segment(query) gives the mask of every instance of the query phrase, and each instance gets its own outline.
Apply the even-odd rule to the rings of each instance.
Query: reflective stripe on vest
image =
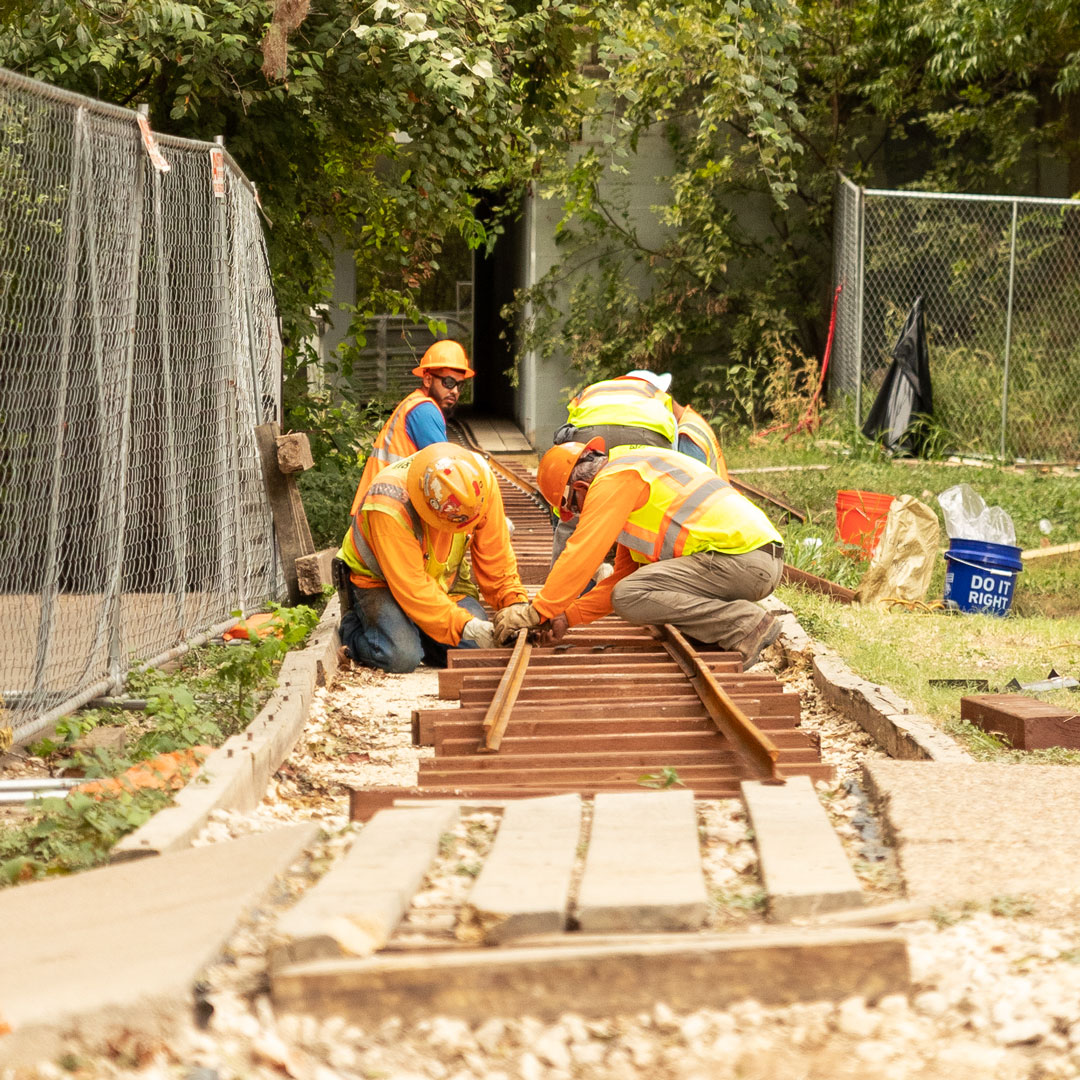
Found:
[[[673,451],[653,450],[614,450],[600,475],[608,475],[610,471],[632,470],[651,486],[648,503],[630,514],[618,539],[638,562],[653,562],[709,550],[732,554],[743,554],[771,541],[782,542],[782,538],[764,513],[703,464]]]
[[[568,410],[568,423],[576,427],[586,427],[602,425],[637,426],[656,432],[673,444],[676,433],[676,421],[672,410],[671,397],[643,380],[620,378],[597,383],[585,389],[571,401]]]
[[[700,416],[687,408],[678,422],[678,433],[680,437],[685,435],[706,454],[706,464],[716,472],[717,467],[719,447],[715,435],[712,430]]]
[[[349,535],[361,565],[355,570],[379,580],[385,580],[385,575],[370,545],[364,530],[367,514],[373,511],[388,513],[396,519],[405,527],[411,529],[418,543],[422,543],[423,535],[422,521],[409,501],[403,481],[382,480],[381,476],[368,489],[359,510],[353,517]],[[389,500],[390,505],[378,505],[381,499]]]

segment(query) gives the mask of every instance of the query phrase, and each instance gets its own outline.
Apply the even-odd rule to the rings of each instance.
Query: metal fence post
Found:
[[[856,190],[856,302],[855,335],[856,371],[855,402],[855,424],[857,429],[861,427],[862,421],[861,408],[863,373],[863,330],[864,294],[865,194],[863,187],[859,185]]]
[[[239,475],[239,444],[237,396],[239,392],[239,367],[232,344],[237,336],[234,332],[232,307],[229,301],[229,267],[230,241],[228,211],[228,192],[226,184],[224,198],[211,197],[215,203],[213,232],[216,249],[214,282],[215,308],[223,319],[221,351],[223,390],[220,401],[231,448],[223,448],[222,462],[228,472],[232,498],[228,516],[232,537],[232,587],[236,608],[245,613],[245,600],[241,567],[240,518],[241,497]],[[218,135],[213,140],[217,147],[224,148],[224,136]],[[227,568],[223,567],[223,583],[228,580]]]
[[[86,121],[85,110],[80,108],[75,112],[70,188],[64,220],[64,270],[61,312],[59,354],[57,359],[58,383],[53,409],[55,439],[50,475],[43,572],[41,586],[37,641],[33,677],[34,693],[40,695],[43,691],[52,645],[56,604],[59,591],[59,540],[65,431],[67,427],[67,405],[76,293],[77,264],[83,199],[85,133]]]
[[[133,228],[128,260],[129,302],[126,323],[128,337],[124,358],[124,378],[121,404],[120,442],[118,456],[118,488],[116,494],[116,516],[117,530],[114,560],[106,602],[109,614],[109,676],[116,690],[122,686],[126,668],[122,655],[123,614],[121,600],[125,543],[127,499],[127,478],[131,440],[132,406],[142,244],[143,212],[145,193],[145,174],[149,164],[137,140],[135,183],[133,195]],[[139,114],[149,116],[149,104],[138,106]]]
[[[166,466],[170,495],[167,500],[169,525],[169,545],[172,557],[173,585],[177,624],[177,638],[183,640],[185,628],[185,598],[187,573],[185,536],[179,513],[182,480],[177,465],[177,452],[171,339],[169,321],[169,312],[162,197],[163,175],[155,169],[153,177],[153,204],[155,243],[157,250],[158,331],[160,338],[165,414]]]
[[[1014,198],[1012,205],[1010,240],[1010,251],[1004,351],[1002,394],[1001,437],[1000,446],[1001,457],[1004,462],[1006,455],[1006,434],[1008,410],[1009,374],[1011,351],[1011,338],[1014,295],[1016,245],[1018,211],[1018,202]]]

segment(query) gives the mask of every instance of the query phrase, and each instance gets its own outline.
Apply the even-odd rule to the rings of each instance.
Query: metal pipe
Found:
[[[37,640],[33,676],[34,690],[39,693],[43,690],[54,636],[54,617],[59,588],[59,541],[65,434],[68,424],[67,405],[75,305],[77,266],[83,198],[84,154],[86,143],[84,111],[80,108],[75,113],[70,186],[63,226],[65,234],[63,290],[60,317],[60,336],[57,360],[58,382],[56,399],[52,402],[55,439],[48,498],[47,521]]]
[[[862,427],[861,405],[863,372],[863,341],[864,289],[865,199],[865,190],[858,186],[856,193],[856,278],[857,285],[856,298],[855,341],[856,363],[855,412],[856,429]]]
[[[1008,409],[1009,375],[1011,352],[1011,334],[1014,293],[1016,243],[1018,212],[1018,201],[1014,199],[1012,205],[1012,212],[1010,242],[1010,253],[1004,351],[1000,448],[1001,458],[1004,462],[1006,455],[1006,434]]]

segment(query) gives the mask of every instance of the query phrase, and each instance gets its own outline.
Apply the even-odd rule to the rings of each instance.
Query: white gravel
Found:
[[[247,815],[218,813],[197,842],[210,843],[300,820],[320,820],[327,838],[286,877],[277,896],[235,934],[220,961],[206,973],[205,998],[214,1010],[204,1031],[189,1024],[166,1046],[134,1035],[108,1052],[74,1045],[65,1061],[1,1074],[4,1080],[38,1077],[127,1077],[238,1080],[291,1077],[301,1080],[604,1080],[646,1076],[653,1080],[1035,1080],[1080,1077],[1080,902],[1074,896],[1042,897],[1036,906],[1016,897],[991,911],[954,911],[898,927],[908,941],[914,982],[911,998],[896,994],[878,1001],[812,1002],[775,1010],[747,1000],[728,1009],[679,1014],[660,1001],[646,1014],[594,1018],[570,1011],[551,1024],[526,1016],[493,1017],[475,1026],[437,1015],[407,1029],[398,1021],[367,1029],[330,1019],[275,1014],[268,997],[265,955],[277,907],[291,902],[346,848],[360,827],[347,822],[347,793],[350,785],[411,785],[419,758],[431,752],[411,746],[411,710],[447,706],[437,699],[437,673],[426,669],[405,677],[353,670],[317,694],[303,739],[256,811]],[[818,788],[873,902],[900,897],[894,860],[882,844],[858,787],[859,763],[875,751],[863,733],[819,703],[804,670],[792,669],[781,676],[804,696],[804,723],[821,733],[823,759],[837,766],[837,781]],[[756,857],[741,805],[732,799],[698,804],[704,863],[712,893],[711,930],[744,929],[763,921]],[[498,826],[498,812],[468,812],[440,847],[439,857],[394,941],[451,940],[460,932],[456,914]]]

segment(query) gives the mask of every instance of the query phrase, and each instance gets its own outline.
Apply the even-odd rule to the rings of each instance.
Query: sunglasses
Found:
[[[450,375],[439,376],[434,377],[445,389],[452,390],[464,384],[467,379],[456,379]]]

